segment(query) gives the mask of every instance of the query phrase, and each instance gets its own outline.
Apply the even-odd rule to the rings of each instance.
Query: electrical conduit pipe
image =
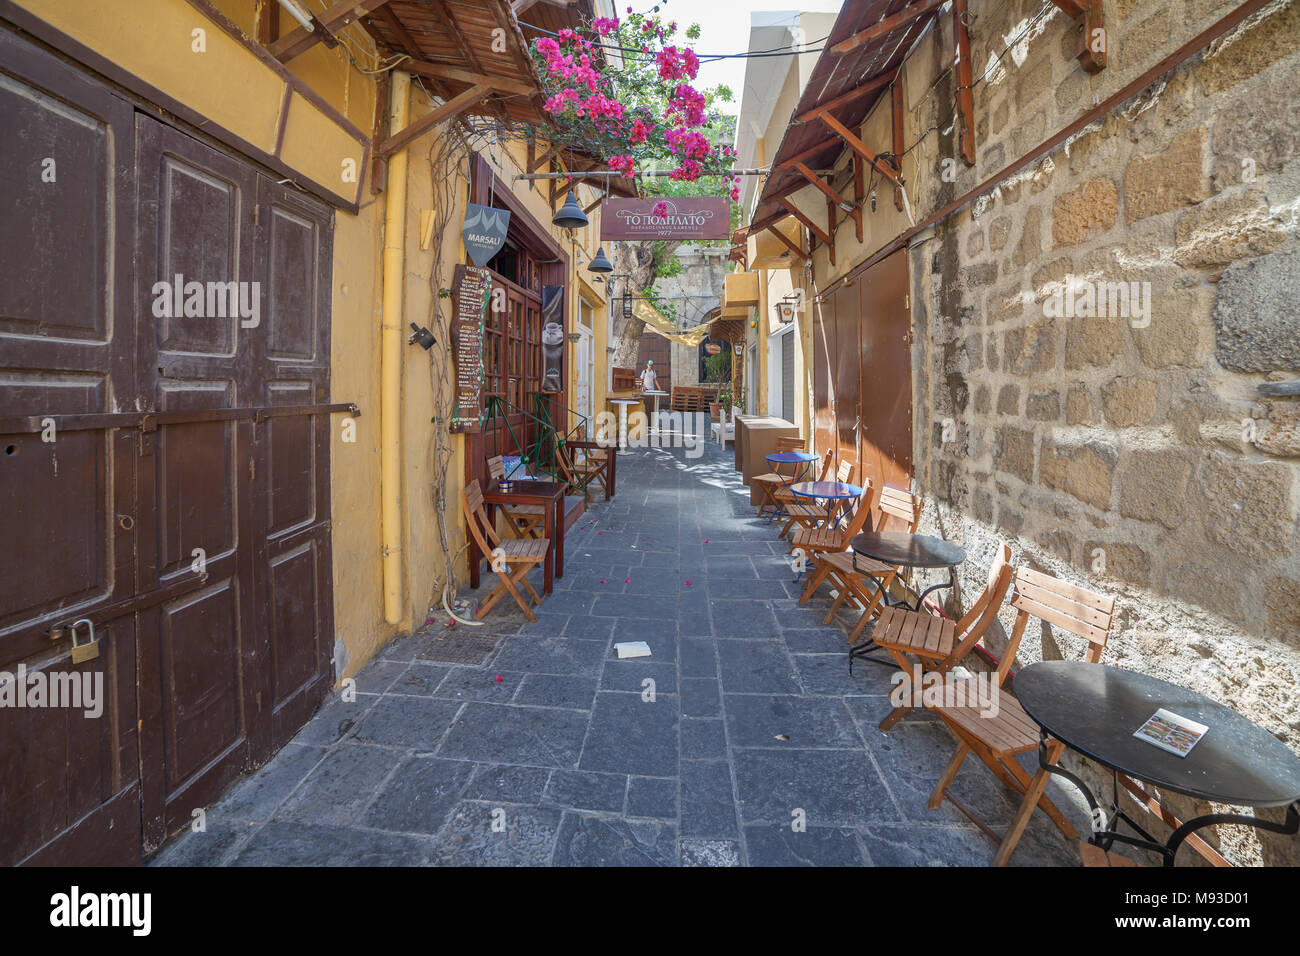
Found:
[[[400,453],[400,392],[402,357],[402,316],[406,219],[407,154],[404,147],[389,157],[386,186],[383,261],[383,301],[382,305],[380,422],[381,432],[381,534],[385,621],[390,624],[400,624],[403,618],[402,551],[400,509],[401,458]],[[408,125],[410,75],[404,72],[393,71],[388,124],[390,136]]]

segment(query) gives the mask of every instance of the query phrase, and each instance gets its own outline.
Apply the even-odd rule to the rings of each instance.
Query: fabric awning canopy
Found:
[[[702,324],[689,329],[679,330],[648,301],[638,294],[634,299],[633,308],[633,315],[643,322],[649,330],[669,340],[691,348],[697,347],[708,337],[710,328],[716,319],[716,317]]]

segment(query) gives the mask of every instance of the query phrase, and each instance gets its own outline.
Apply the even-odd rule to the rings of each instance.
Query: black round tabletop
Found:
[[[1276,737],[1227,707],[1193,691],[1138,672],[1076,661],[1050,661],[1031,664],[1015,675],[1014,695],[1030,717],[1050,734],[1092,760],[1159,787],[1230,805],[1266,807],[1286,805],[1300,798],[1300,759]],[[1186,756],[1178,756],[1132,735],[1161,709],[1209,727]]]
[[[913,567],[953,567],[964,563],[967,556],[964,549],[941,538],[925,535],[890,532],[865,532],[855,536],[850,543],[855,552],[886,564]]]

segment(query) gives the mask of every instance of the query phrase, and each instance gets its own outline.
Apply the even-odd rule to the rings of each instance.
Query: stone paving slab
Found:
[[[207,831],[178,836],[152,860],[156,865],[755,866],[988,865],[994,846],[950,803],[930,812],[925,800],[956,745],[940,721],[926,712],[911,714],[885,735],[876,726],[888,712],[891,670],[865,662],[847,670],[847,619],[823,623],[830,603],[824,591],[802,607],[777,526],[757,519],[726,453],[710,444],[703,458],[687,461],[681,451],[640,450],[620,460],[620,495],[611,503],[596,501],[567,537],[566,573],[530,624],[516,608],[497,605],[482,628],[448,627],[440,609],[419,632],[393,640],[355,679],[355,699],[335,695],[269,764],[239,781],[206,813]],[[953,790],[995,828],[1007,825],[1018,802],[973,759],[957,778]],[[1078,865],[1073,846],[1039,813],[1012,858],[1015,865]],[[1081,799],[1053,781],[1048,792],[1082,832],[1089,819]],[[646,640],[652,657],[619,660],[615,642]]]

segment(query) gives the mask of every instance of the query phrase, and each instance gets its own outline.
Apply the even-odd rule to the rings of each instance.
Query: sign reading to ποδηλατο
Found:
[[[485,316],[491,294],[491,273],[486,269],[456,264],[453,287],[452,343],[455,380],[454,385],[455,401],[450,426],[452,432],[476,431],[483,421],[481,408],[484,374],[482,354]]]
[[[601,240],[703,240],[728,239],[730,235],[729,201],[724,198],[705,198],[686,197],[666,199],[606,199],[603,204],[601,220]],[[659,202],[664,203],[666,215],[654,215],[654,209]]]

